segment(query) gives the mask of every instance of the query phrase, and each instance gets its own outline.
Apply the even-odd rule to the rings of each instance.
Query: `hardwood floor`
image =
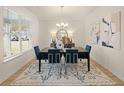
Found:
[[[97,61],[92,60],[93,64],[97,67],[102,71],[104,72],[102,73],[104,73],[114,81],[116,82],[115,86],[124,86],[124,81],[121,80],[116,76],[108,70],[99,64],[95,62]]]
[[[12,75],[10,77],[0,84],[2,86],[9,86],[18,76],[26,70],[26,68],[28,68],[34,61],[34,59],[32,60],[18,70]]]
[[[34,61],[35,63],[35,60],[31,60],[31,61],[27,63],[27,64],[22,67],[16,72],[12,75],[6,80],[0,84],[2,86],[9,86],[20,74],[24,72],[26,68],[28,68]],[[97,67],[102,71],[104,72],[102,73],[104,73],[114,81],[116,82],[115,86],[124,86],[124,81],[121,80],[116,76],[108,70],[103,67],[99,64],[97,63],[93,60],[91,60],[93,64]]]

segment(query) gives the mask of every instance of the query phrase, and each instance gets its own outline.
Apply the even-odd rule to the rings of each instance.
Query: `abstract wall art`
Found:
[[[95,44],[99,44],[100,38],[100,22],[97,22],[91,26],[91,39],[92,41],[91,42]]]
[[[121,44],[120,40],[121,34],[121,12],[116,12],[118,13],[115,13],[110,16],[102,18],[101,23],[101,29],[100,33],[101,31],[100,35],[101,39],[100,37],[101,41],[101,43],[99,43],[103,46],[104,46],[112,48],[120,49],[120,44],[121,46],[120,42]]]
[[[91,33],[91,41],[94,45],[95,44],[111,48],[120,49],[121,47],[121,12],[119,11],[120,12],[113,13],[113,14],[109,16],[103,17],[97,22],[92,25],[91,28],[90,35]]]

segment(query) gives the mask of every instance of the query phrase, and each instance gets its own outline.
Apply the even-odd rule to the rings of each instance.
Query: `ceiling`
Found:
[[[26,8],[32,12],[37,15],[40,20],[59,20],[60,18],[61,13],[60,10],[60,6],[28,6],[24,7]],[[63,19],[66,20],[80,20],[84,19],[87,15],[95,9],[96,9],[96,6],[64,6],[63,11]]]

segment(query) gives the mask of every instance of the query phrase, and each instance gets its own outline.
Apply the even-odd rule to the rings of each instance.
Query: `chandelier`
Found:
[[[66,23],[64,23],[63,18],[63,10],[64,6],[60,6],[60,23],[57,23],[56,26],[60,29],[57,30],[56,35],[57,40],[61,40],[61,42],[64,37],[68,37],[68,33],[66,29],[68,26],[68,24]]]
[[[63,10],[64,6],[60,6],[60,23],[57,23],[56,26],[61,29],[68,27],[68,24],[63,22]]]

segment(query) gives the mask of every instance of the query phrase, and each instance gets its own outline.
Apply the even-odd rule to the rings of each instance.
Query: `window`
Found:
[[[4,30],[4,57],[10,57],[17,54],[27,50],[30,48],[31,48],[31,26],[30,22],[31,24],[30,20],[21,15],[19,15],[13,11],[7,8],[4,8],[4,20],[3,24]]]

